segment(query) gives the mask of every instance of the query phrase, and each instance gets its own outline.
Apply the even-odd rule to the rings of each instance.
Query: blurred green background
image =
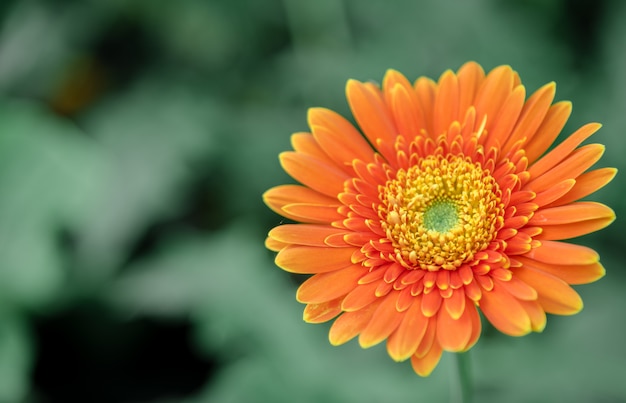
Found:
[[[343,86],[348,78],[381,81],[386,68],[396,68],[413,80],[423,74],[434,78],[473,59],[488,69],[507,63],[519,72],[530,93],[548,81],[558,81],[557,98],[573,100],[574,110],[565,134],[592,120],[605,124],[593,140],[608,145],[600,166],[616,166],[626,172],[626,3],[618,0],[466,0],[319,0],[315,1],[277,0],[4,0],[0,8],[0,402],[435,402],[448,400],[453,359],[448,353],[430,378],[418,378],[407,363],[394,364],[381,345],[363,352],[354,341],[336,349],[327,343],[328,325],[304,325],[294,291],[303,278],[288,275],[273,265],[273,254],[262,248],[266,232],[283,221],[261,204],[262,191],[290,180],[280,169],[276,154],[289,148],[289,134],[306,129],[306,107],[326,106],[348,115]],[[619,219],[608,229],[580,240],[600,250],[608,275],[596,284],[576,287],[586,302],[585,310],[574,318],[550,317],[545,332],[521,338],[504,337],[488,326],[471,354],[477,402],[626,402],[626,381],[624,227]],[[608,188],[595,195],[624,216],[624,178],[620,174]]]

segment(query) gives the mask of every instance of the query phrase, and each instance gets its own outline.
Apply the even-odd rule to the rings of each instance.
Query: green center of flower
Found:
[[[380,188],[380,203],[378,211],[382,227],[394,248],[394,255],[390,257],[410,269],[419,268],[432,271],[441,269],[454,270],[463,264],[473,259],[475,253],[486,248],[496,235],[498,224],[502,222],[504,209],[500,199],[501,192],[494,178],[478,164],[460,156],[428,156],[406,170],[401,169],[396,172],[396,176]]]
[[[444,233],[450,231],[458,222],[458,215],[456,205],[449,200],[437,200],[425,209],[423,216],[423,221],[424,227],[428,230]]]

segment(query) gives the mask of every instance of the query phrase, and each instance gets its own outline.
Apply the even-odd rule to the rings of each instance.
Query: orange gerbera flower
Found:
[[[563,128],[571,112],[570,102],[553,103],[555,83],[545,85],[528,98],[517,73],[508,66],[497,67],[486,75],[479,65],[470,61],[455,73],[447,70],[437,82],[421,77],[412,85],[403,75],[390,69],[384,77],[382,89],[374,84],[349,80],[346,91],[348,102],[365,138],[346,119],[328,109],[310,108],[308,118],[311,133],[297,133],[292,136],[293,151],[280,154],[282,168],[303,185],[282,185],[265,192],[264,202],[278,214],[301,223],[281,225],[271,230],[265,245],[277,253],[276,265],[292,273],[314,274],[297,290],[297,300],[306,304],[304,320],[315,324],[336,318],[328,334],[332,345],[342,344],[358,335],[363,349],[386,340],[389,355],[398,362],[410,358],[415,372],[426,377],[436,366],[443,351],[462,352],[474,346],[481,332],[479,309],[490,323],[506,335],[519,336],[544,329],[547,314],[570,315],[582,310],[582,300],[569,284],[589,283],[605,275],[597,253],[586,247],[561,241],[605,228],[616,218],[611,208],[595,202],[577,201],[607,184],[617,172],[612,167],[587,171],[605,151],[601,144],[578,146],[601,126],[588,123],[542,157]]]

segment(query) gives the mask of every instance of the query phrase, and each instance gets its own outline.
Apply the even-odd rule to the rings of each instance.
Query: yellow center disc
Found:
[[[503,206],[500,199],[501,193],[495,179],[479,165],[466,158],[455,156],[428,156],[407,170],[398,170],[395,179],[389,181],[380,188],[380,198],[382,202],[379,209],[383,229],[393,244],[397,261],[410,269],[420,268],[433,271],[441,269],[454,270],[462,264],[471,260],[475,253],[486,248],[496,235],[497,222],[503,220]]]

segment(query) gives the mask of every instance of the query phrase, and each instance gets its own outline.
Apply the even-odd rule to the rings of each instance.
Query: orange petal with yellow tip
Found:
[[[296,298],[299,302],[306,303],[320,303],[344,296],[357,286],[358,279],[366,273],[366,269],[358,265],[353,265],[344,269],[323,273],[316,274],[301,284],[296,293]]]
[[[462,315],[465,310],[465,304],[466,300],[465,293],[462,287],[458,289],[455,289],[450,297],[443,300],[444,307],[452,319],[458,319]]]
[[[522,336],[532,331],[530,319],[527,313],[520,304],[518,300],[505,290],[505,289],[494,284],[494,288],[488,292],[483,292],[479,304],[481,310],[490,323],[503,333],[513,336]]]
[[[337,113],[325,108],[310,108],[308,114],[308,122],[314,136],[322,149],[339,164],[351,163],[353,159],[359,159],[365,162],[369,162],[373,161],[373,151],[363,137],[350,122]]]
[[[291,137],[291,142],[293,149],[299,153],[307,154],[317,158],[324,162],[328,164],[332,164],[332,162],[328,156],[325,152],[320,146],[311,133],[294,133]]]
[[[423,377],[429,376],[432,372],[439,362],[443,351],[441,347],[435,343],[426,353],[424,356],[420,357],[414,354],[411,358],[412,367],[417,374]]]
[[[478,281],[471,281],[470,283],[466,284],[465,283],[464,289],[466,296],[470,298],[470,299],[474,301],[478,301],[480,298],[482,294],[481,287],[478,283]]]
[[[595,262],[590,264],[574,265],[566,265],[545,263],[535,260],[523,257],[515,257],[525,266],[554,275],[569,284],[585,284],[593,282],[601,278],[605,275],[605,270],[600,262]]]
[[[396,135],[396,129],[390,113],[388,109],[380,97],[373,91],[364,84],[355,80],[349,80],[346,87],[346,93],[349,104],[353,114],[361,129],[372,144],[377,144],[377,138],[389,144],[394,144]]]
[[[435,342],[436,336],[436,331],[437,325],[435,316],[428,319],[427,328],[421,341],[418,346],[416,350],[415,355],[420,358],[426,355],[431,348]]]
[[[398,71],[394,69],[388,69],[385,73],[382,85],[384,98],[387,105],[391,105],[392,98],[391,94],[393,90],[396,86],[399,86],[412,89],[411,83],[403,74]],[[415,105],[417,105],[417,100],[416,96],[411,98],[415,101]],[[412,90],[413,94],[416,93]]]
[[[344,190],[344,182],[350,177],[336,166],[332,166],[315,157],[305,154],[294,152],[284,152],[280,154],[281,164],[286,172],[299,182],[325,195],[335,197]]]
[[[334,206],[335,211],[339,204],[336,198],[331,198],[304,186],[296,185],[282,185],[270,189],[263,194],[263,200],[272,210],[281,215],[285,215],[282,208],[286,205],[297,203],[306,203],[327,206]],[[286,218],[294,218],[288,216]]]
[[[370,321],[380,302],[378,302],[365,307],[367,308],[352,312],[345,312],[334,321],[329,332],[329,340],[331,344],[335,346],[343,344],[355,337],[363,330]]]
[[[340,306],[341,302],[341,298],[332,300],[317,304],[308,304],[305,308],[303,314],[303,320],[308,323],[322,323],[332,319],[341,313],[342,311]]]
[[[537,130],[535,134],[530,138],[525,146],[525,153],[529,163],[531,164],[546,151],[549,147],[556,139],[561,131],[564,127],[571,113],[572,105],[570,101],[562,101],[554,104],[550,107],[541,125]]]
[[[575,178],[581,174],[598,161],[605,151],[605,146],[598,144],[591,144],[582,147],[576,150],[563,161],[542,175],[534,177],[531,176],[531,181],[527,184],[526,188],[534,191],[538,193],[543,191],[566,179]]]
[[[524,266],[517,268],[513,269],[516,276],[537,290],[538,294],[538,301],[546,312],[561,315],[570,315],[579,312],[583,306],[582,298],[566,283],[560,279],[547,273]]]
[[[339,229],[324,225],[302,224],[285,224],[273,228],[269,233],[269,237],[277,241],[289,244],[289,243],[293,244],[313,246],[328,246],[325,242],[326,238],[332,235],[343,234],[347,233],[346,230]]]
[[[553,206],[566,204],[580,199],[589,195],[603,187],[611,181],[615,176],[618,170],[614,168],[601,168],[596,170],[590,171],[582,174],[576,178],[576,182],[572,189],[566,194],[552,203]]]
[[[276,252],[280,251],[280,250],[289,245],[289,244],[278,241],[270,237],[267,237],[265,241],[265,247],[270,250]]]
[[[479,338],[481,333],[482,327],[481,319],[475,306],[472,301],[468,299],[467,302],[466,311],[469,315],[472,323],[471,328],[472,329],[469,341],[463,350],[466,351],[470,348],[477,342]]]
[[[446,309],[440,309],[437,318],[437,327],[436,334],[438,343],[444,350],[454,352],[463,351],[470,339],[472,332],[472,321],[469,312],[465,312],[457,319],[452,318]]]
[[[338,207],[331,205],[325,205],[302,203],[294,203],[292,204],[288,204],[282,207],[281,211],[281,215],[305,223],[320,223],[329,224],[343,219],[345,217],[338,212]]]
[[[390,356],[397,361],[402,361],[407,359],[413,355],[425,334],[429,320],[421,312],[421,296],[416,296],[411,306],[406,312],[399,326],[389,337],[387,343],[387,349]]]
[[[527,313],[530,319],[531,323],[532,331],[537,332],[541,332],[545,329],[547,319],[545,312],[543,308],[539,302],[535,300],[531,301],[525,300],[519,300],[520,305],[522,306]]]
[[[394,292],[389,294],[383,298],[367,326],[363,330],[359,336],[359,343],[362,348],[368,348],[381,342],[389,336],[398,326],[401,322],[405,314],[404,312],[398,312],[395,307],[398,293]]]
[[[536,226],[547,225],[553,225],[575,223],[583,221],[607,218],[613,219],[616,216],[612,209],[600,203],[583,201],[584,202],[577,202],[562,206],[542,209],[537,210],[527,224]]]
[[[342,269],[351,266],[351,257],[356,248],[324,248],[296,245],[291,245],[281,250],[276,256],[275,263],[281,268],[289,272],[303,274],[310,274],[326,272]],[[363,273],[366,273],[365,268]]]
[[[437,312],[441,306],[442,302],[442,298],[439,290],[436,288],[427,293],[424,293],[424,296],[422,300],[422,312],[425,316],[430,317],[434,316]]]
[[[263,194],[263,199],[270,207],[274,207],[278,210],[285,205],[295,203],[308,203],[324,205],[325,204],[332,204],[339,205],[338,201],[336,197],[329,197],[304,186],[298,185],[280,185],[270,189]]]
[[[545,263],[561,265],[583,265],[595,263],[600,259],[598,253],[594,250],[585,246],[555,241],[541,241],[541,246],[530,250],[525,256],[532,259]]]
[[[531,166],[528,170],[532,177],[536,177],[540,176],[553,168],[571,154],[580,144],[594,133],[601,128],[601,125],[597,123],[590,123],[580,128],[552,150]]]
[[[594,232],[606,227],[612,223],[616,218],[612,216],[604,218],[594,219],[584,221],[558,225],[543,225],[541,234],[535,237],[535,239],[542,240],[562,240],[574,238]]]
[[[512,278],[507,281],[498,280],[494,280],[498,285],[499,287],[503,288],[510,294],[519,300],[537,300],[538,295],[535,289],[517,277],[513,276]]]

